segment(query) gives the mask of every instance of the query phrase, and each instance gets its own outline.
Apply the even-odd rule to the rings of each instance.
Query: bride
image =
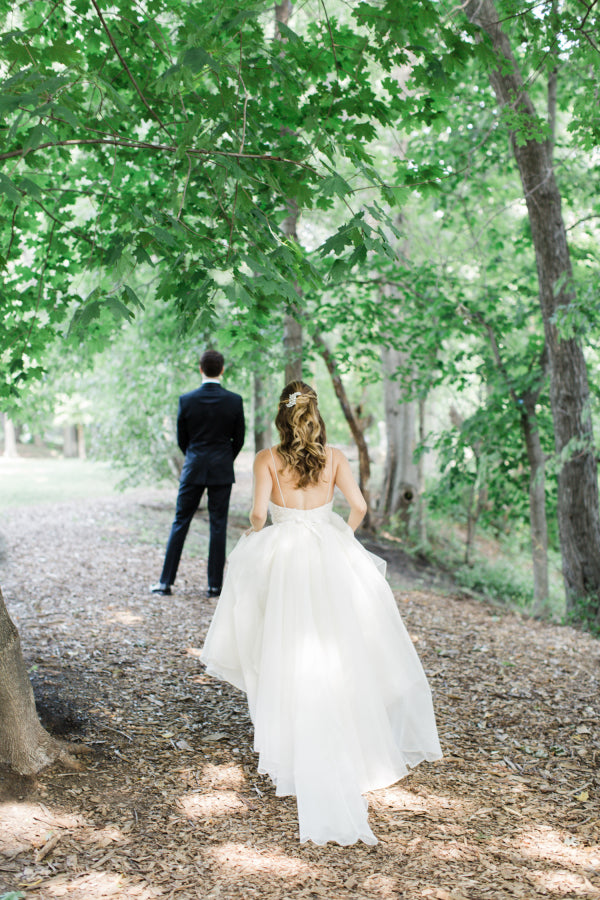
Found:
[[[252,525],[231,553],[222,592],[201,654],[208,672],[245,691],[254,728],[259,773],[270,775],[278,796],[296,795],[301,841],[376,844],[377,840],[368,823],[365,792],[393,784],[421,761],[440,759],[441,753],[428,683],[382,570],[386,563],[366,551],[353,535],[365,515],[366,505],[344,453],[328,446],[315,391],[301,380],[287,384],[281,396],[276,421],[281,443],[257,454],[254,464],[254,494],[250,520]],[[351,507],[347,523],[332,510],[334,486],[338,487]],[[273,526],[264,527],[270,510]]]

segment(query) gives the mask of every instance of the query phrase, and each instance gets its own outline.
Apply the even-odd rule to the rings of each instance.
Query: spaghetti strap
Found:
[[[274,467],[276,481],[279,489],[283,507],[287,509],[278,476],[276,462],[271,448],[269,447]]]
[[[331,502],[333,498],[334,488],[335,487],[333,475],[333,449],[331,446],[330,451],[330,464],[331,472],[330,476],[331,482],[331,490],[329,494],[329,497],[327,502]]]

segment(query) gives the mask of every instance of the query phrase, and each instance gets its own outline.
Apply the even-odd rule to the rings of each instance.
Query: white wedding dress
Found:
[[[344,520],[332,510],[332,500],[321,506],[305,510],[269,504],[273,525],[241,537],[230,556],[222,592],[201,655],[208,672],[246,692],[255,732],[254,749],[259,753],[258,771],[271,777],[278,796],[296,795],[301,841],[376,844],[377,840],[369,826],[364,792],[393,784],[421,761],[442,758],[428,682],[381,568],[385,563],[364,549]]]

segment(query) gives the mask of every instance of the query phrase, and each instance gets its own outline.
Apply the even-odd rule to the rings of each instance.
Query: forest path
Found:
[[[173,598],[150,596],[147,585],[157,577],[173,510],[173,491],[147,491],[112,499],[32,506],[2,512],[0,575],[7,605],[19,628],[36,691],[52,723],[98,751],[81,774],[53,768],[32,781],[0,775],[0,892],[17,889],[33,900],[116,898],[238,900],[286,898],[480,900],[484,898],[600,898],[599,735],[600,642],[571,629],[539,623],[472,601],[422,590],[396,591],[399,606],[431,682],[445,759],[434,765],[422,764],[398,785],[369,795],[370,821],[380,843],[376,847],[299,844],[295,799],[277,799],[267,778],[258,775],[244,696],[204,674],[197,656],[215,604],[203,599],[207,526],[204,514],[193,523]],[[231,520],[231,542],[246,524],[248,471],[236,489]]]

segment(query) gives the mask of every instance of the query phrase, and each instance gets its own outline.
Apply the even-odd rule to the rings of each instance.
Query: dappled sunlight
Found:
[[[203,769],[201,775],[200,784],[207,789],[218,787],[219,788],[228,788],[236,790],[244,789],[246,782],[245,776],[241,767],[234,764],[207,764]]]
[[[272,849],[261,851],[242,844],[230,842],[211,849],[207,853],[225,870],[229,869],[238,876],[259,873],[267,873],[279,876],[304,876],[317,877],[319,873],[319,868]]]
[[[597,644],[591,652],[588,637],[553,629],[527,631],[526,646],[533,662],[519,677],[500,666],[520,639],[521,623],[510,617],[495,620],[466,601],[459,606],[421,592],[407,610],[408,622],[425,649],[438,696],[445,760],[416,767],[404,780],[367,794],[370,824],[379,842],[376,847],[300,844],[295,798],[277,798],[272,783],[259,774],[244,694],[208,676],[199,662],[204,628],[215,604],[197,595],[206,563],[191,563],[182,588],[164,608],[142,602],[152,559],[125,541],[105,542],[105,523],[124,519],[122,500],[83,507],[80,517],[51,508],[35,517],[11,514],[10,542],[29,579],[11,582],[13,595],[27,595],[27,636],[35,678],[41,689],[59,695],[74,714],[84,713],[84,738],[96,751],[83,772],[70,774],[55,766],[31,782],[5,777],[0,812],[0,892],[18,888],[32,900],[276,900],[286,897],[326,900],[391,900],[400,896],[416,900],[507,900],[600,900],[600,849],[590,846],[600,838],[593,778],[595,707],[583,664],[597,678]],[[18,545],[32,534],[40,553],[73,585],[83,572],[86,584],[55,596],[39,616],[34,605],[47,595]],[[494,653],[471,649],[464,657],[444,656],[458,622],[470,635],[464,646],[493,648]],[[547,641],[562,675],[562,702],[547,684],[544,663]],[[554,710],[547,739],[538,736],[549,757],[537,757],[537,723],[545,724],[546,704]],[[565,756],[554,757],[551,740]]]
[[[143,622],[145,618],[144,616],[133,612],[127,609],[113,611],[111,618],[107,619],[108,623],[116,623],[128,625],[138,624]]]
[[[430,793],[425,796],[418,795],[398,786],[393,786],[389,788],[379,790],[370,795],[378,809],[383,813],[387,809],[399,812],[409,812],[420,814],[435,815],[436,811],[440,810],[446,811],[451,810],[454,816],[465,816],[468,812],[466,804],[457,798],[449,799],[445,796]]]
[[[592,898],[600,898],[600,890],[593,885],[585,876],[564,870],[554,870],[550,871],[537,871],[530,873],[529,880],[534,886],[542,891],[550,893],[555,897],[562,896],[571,900],[575,898],[584,898],[584,900],[592,900]]]
[[[54,813],[41,803],[11,802],[0,804],[0,852],[5,855],[13,855],[22,851],[43,846],[48,839],[51,833],[58,829],[72,829],[86,824],[82,816],[70,814],[62,814]]]
[[[363,881],[362,886],[365,891],[369,891],[382,897],[395,897],[399,898],[397,879],[394,877],[378,873],[369,875]]]
[[[210,794],[191,793],[179,799],[177,805],[189,818],[206,820],[219,816],[228,815],[232,813],[248,813],[248,805],[239,798],[235,791],[227,790],[219,790]]]
[[[135,882],[121,874],[109,872],[98,872],[79,876],[71,876],[61,875],[47,881],[44,887],[44,897],[49,899],[67,897],[71,900],[109,900],[149,900],[162,895],[162,891],[158,888],[151,887],[145,883]]]
[[[535,859],[546,859],[566,865],[573,865],[593,868],[600,871],[600,846],[583,846],[571,835],[566,835],[545,825],[522,833],[517,846],[523,855]]]
[[[201,818],[208,819],[234,813],[247,813],[253,802],[244,799],[239,793],[247,786],[243,771],[240,766],[233,764],[208,764],[203,769],[198,782],[202,787],[182,795],[176,803],[184,814],[193,819]]]

